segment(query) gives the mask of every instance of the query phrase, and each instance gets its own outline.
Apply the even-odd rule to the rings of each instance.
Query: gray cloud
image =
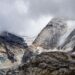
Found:
[[[31,14],[34,14],[31,16],[37,17],[35,16],[44,15],[46,14],[47,16],[47,14],[55,16],[62,16],[70,18],[75,19],[75,14],[74,16],[75,11],[74,9],[75,7],[75,3],[74,5],[75,1],[73,0],[29,0],[30,2],[30,10]]]
[[[38,33],[45,25],[51,18],[52,17],[56,16],[60,16],[67,17],[71,19],[75,19],[75,14],[74,16],[75,10],[74,11],[75,7],[75,4],[74,6],[75,0],[0,0],[0,31],[6,30],[20,35],[26,35],[30,36],[38,34]]]

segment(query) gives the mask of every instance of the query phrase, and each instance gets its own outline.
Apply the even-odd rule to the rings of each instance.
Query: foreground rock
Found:
[[[23,66],[19,67],[20,72],[19,70],[19,75],[75,75],[75,56],[73,55],[67,54],[69,53],[57,52],[44,52],[46,53],[42,53],[36,56],[33,56],[27,63],[26,62]]]
[[[38,55],[34,56],[33,56],[29,59],[30,60],[26,62],[18,67],[14,68],[6,69],[1,70],[3,69],[0,70],[0,75],[75,75],[75,56],[73,55],[67,54],[69,53],[59,52],[45,52]]]

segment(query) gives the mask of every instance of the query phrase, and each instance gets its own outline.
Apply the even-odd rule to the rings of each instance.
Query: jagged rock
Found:
[[[75,56],[73,55],[67,54],[69,53],[59,52],[44,52],[46,53],[42,53],[34,57],[34,56],[30,59],[28,63],[26,63],[20,67],[20,72],[19,70],[20,74],[21,75],[75,75]]]
[[[31,57],[35,55],[30,49],[31,48],[27,48],[23,56],[22,60],[22,64],[25,63],[31,59]]]
[[[53,18],[47,25],[39,34],[35,40],[34,40],[32,45],[36,47],[36,48],[40,47],[44,49],[49,50],[50,49],[51,50],[55,49],[60,50],[62,49],[64,51],[65,50],[69,52],[70,50],[70,52],[74,52],[75,50],[75,31],[74,27],[73,30],[69,32],[68,27],[69,26],[68,23],[69,25],[68,20],[66,20],[62,18],[58,18],[60,17],[56,18]]]
[[[59,45],[60,43],[58,42],[62,41],[59,39],[63,37],[61,36],[64,36],[65,32],[66,32],[67,28],[66,20],[62,18],[53,18],[47,25],[40,33],[34,41],[31,46],[27,46],[27,45],[24,40],[24,39],[20,37],[10,33],[6,32],[1,33],[0,36],[0,75],[75,75],[75,55],[69,52],[67,52],[65,53],[64,51],[62,52],[57,49],[60,48],[64,50],[68,47],[72,47],[74,51],[75,49],[75,41],[74,43],[75,37],[75,30],[72,31],[69,36],[65,37],[67,38],[65,39],[63,44]],[[47,50],[51,50],[55,49],[55,47],[58,51],[51,52],[51,51],[50,52],[46,52]],[[38,53],[37,54],[38,50],[42,51],[42,52]],[[44,53],[43,51],[45,50],[46,50]]]
[[[0,71],[1,75],[75,75],[75,55],[73,55],[63,52],[44,52],[38,55],[32,56],[33,57],[29,59],[29,61],[24,64],[20,65],[19,67],[8,69],[2,69],[4,70],[1,69]]]
[[[19,65],[20,64],[24,53],[26,49],[27,48],[28,48],[27,44],[25,43],[24,39],[18,36],[17,36],[14,34],[7,32],[2,32],[0,35],[0,69],[3,68],[7,68],[11,67],[15,65]]]
[[[45,49],[52,49],[56,47],[58,47],[58,45],[60,38],[63,34],[65,34],[67,27],[67,25],[65,19],[61,18],[53,18],[47,25],[39,34],[35,40],[34,39],[33,45],[37,46],[36,47],[40,46],[44,48]]]
[[[74,29],[65,40],[66,41],[62,44],[64,45],[61,45],[62,50],[63,49],[70,48],[72,48],[74,52],[75,50],[73,49],[75,46],[75,29]]]
[[[16,44],[20,46],[23,46],[27,47],[27,45],[24,40],[23,38],[11,33],[4,31],[6,32],[2,32],[0,35],[0,41],[5,42],[11,45],[16,45]]]

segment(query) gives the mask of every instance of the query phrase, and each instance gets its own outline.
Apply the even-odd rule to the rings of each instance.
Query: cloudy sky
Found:
[[[67,18],[71,19],[75,19],[75,0],[0,0],[0,31],[7,31],[15,33],[19,35],[28,36],[36,36],[45,25],[50,21],[52,17],[59,16],[67,17]]]

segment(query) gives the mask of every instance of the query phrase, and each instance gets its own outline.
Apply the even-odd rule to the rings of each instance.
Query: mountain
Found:
[[[65,48],[71,47],[73,49],[75,46],[75,29],[74,29],[65,40],[66,41],[62,44],[61,48],[67,49]]]
[[[1,69],[3,66],[3,68],[10,67],[14,65],[14,63],[17,65],[21,63],[21,60],[23,55],[25,51],[25,47],[26,49],[28,47],[23,38],[20,37],[14,34],[7,32],[3,32],[1,33],[0,34],[0,65]],[[9,65],[10,65],[10,66],[9,67]]]
[[[35,39],[32,44],[28,45],[23,38],[11,33],[7,32],[2,32],[0,35],[0,75],[75,75],[75,52],[74,54],[75,48],[75,31],[74,27],[72,31],[69,31],[68,29],[68,25],[70,24],[68,24],[66,19],[62,18],[53,18],[46,26],[38,35]]]
[[[28,62],[21,66],[18,72],[21,74],[19,75],[75,75],[75,56],[71,55],[67,54],[69,53],[59,52],[44,52],[40,54],[35,56],[36,57],[33,56]]]
[[[65,20],[67,19],[56,17],[58,18],[54,18],[45,26],[46,27],[41,30],[43,31],[41,31],[33,42],[32,45],[38,49],[40,49],[40,48],[44,50],[42,51],[46,50],[50,50],[51,51],[55,49],[58,51],[63,51],[70,52],[68,51],[73,52],[75,51],[74,48],[75,50],[75,30],[73,27],[72,29],[74,30],[69,30],[69,25],[68,20]]]
[[[22,46],[20,45],[24,46],[27,46],[25,42],[24,43],[24,39],[18,36],[8,32],[2,32],[0,35],[0,41],[3,41],[11,45],[15,45],[13,44],[18,45]]]
[[[36,39],[34,40],[33,45],[38,46],[36,47],[40,46],[46,49],[55,49],[53,48],[58,47],[58,44],[60,40],[60,37],[65,34],[67,27],[67,25],[65,19],[61,18],[53,18],[46,26],[38,35]]]

